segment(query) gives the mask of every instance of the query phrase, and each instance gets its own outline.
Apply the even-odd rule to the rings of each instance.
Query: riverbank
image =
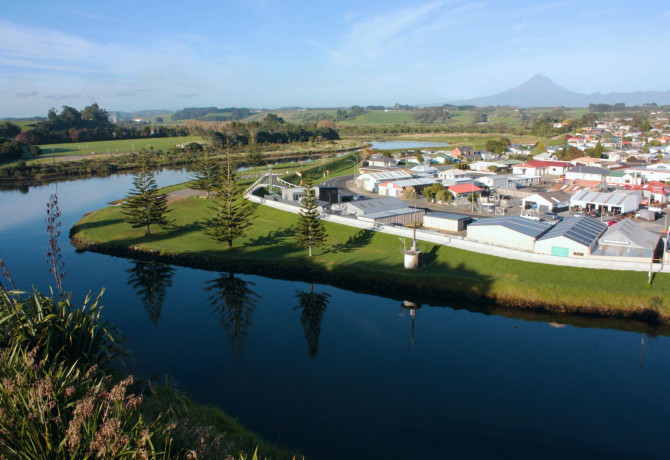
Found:
[[[70,230],[72,243],[79,249],[132,258],[141,258],[203,269],[257,274],[277,278],[315,281],[364,292],[410,298],[424,297],[480,303],[484,300],[497,307],[641,320],[652,324],[670,323],[670,310],[665,301],[670,292],[670,275],[657,273],[651,286],[647,282],[647,274],[642,272],[617,271],[555,266],[506,259],[425,242],[421,244],[426,256],[427,268],[417,272],[404,270],[401,253],[402,245],[395,236],[357,229],[327,222],[328,246],[318,250],[312,259],[293,245],[293,229],[297,221],[297,215],[255,205],[252,227],[246,237],[235,242],[235,247],[228,252],[203,233],[210,202],[196,197],[172,203],[174,227],[167,230],[155,229],[154,235],[145,238],[142,231],[130,228],[124,221],[120,207],[103,208],[86,216]]]
[[[122,172],[133,172],[140,168],[142,159],[146,159],[153,168],[173,168],[187,166],[196,162],[202,153],[181,152],[177,154],[171,153],[148,152],[143,154],[137,153],[132,153],[109,155],[93,158],[86,156],[68,161],[27,163],[21,162],[0,166],[0,186],[7,188],[14,186],[18,188],[28,182],[51,182],[65,179],[95,177],[103,177]],[[368,142],[350,141],[342,141],[328,145],[280,146],[275,149],[269,148],[262,152],[264,162],[291,161],[297,161],[318,155],[326,157],[356,150],[368,146]],[[230,157],[244,167],[244,151],[232,151]],[[214,158],[224,159],[225,154],[221,152],[213,153]]]

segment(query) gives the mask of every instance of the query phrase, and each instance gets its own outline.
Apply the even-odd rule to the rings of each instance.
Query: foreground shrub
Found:
[[[6,347],[17,344],[27,350],[35,350],[37,360],[47,359],[51,362],[57,358],[69,365],[78,364],[85,367],[96,365],[102,369],[111,369],[114,364],[128,354],[123,346],[125,339],[118,329],[101,316],[102,307],[99,302],[102,293],[93,300],[87,295],[82,307],[75,307],[67,297],[62,300],[57,299],[53,293],[48,296],[36,291],[26,298],[21,297],[16,291],[0,291],[0,347]]]
[[[90,457],[113,458],[155,458],[168,456],[170,445],[169,436],[170,426],[165,426],[159,419],[150,424],[146,424],[139,412],[144,397],[125,393],[132,382],[132,376],[112,385],[110,376],[102,376],[93,365],[86,373],[77,366],[36,360],[37,348],[29,352],[16,345],[10,348],[0,349],[0,457],[15,458],[83,458]]]

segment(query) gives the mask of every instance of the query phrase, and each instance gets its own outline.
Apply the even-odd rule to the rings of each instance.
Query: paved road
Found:
[[[347,192],[354,194],[354,192],[346,188],[346,182],[347,182],[353,179],[354,175],[346,175],[344,176],[340,176],[328,179],[321,184],[323,185],[333,187],[337,187],[343,189]]]

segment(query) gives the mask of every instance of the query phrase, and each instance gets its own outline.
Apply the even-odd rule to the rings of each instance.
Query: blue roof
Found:
[[[539,240],[561,237],[565,237],[571,240],[589,247],[594,243],[607,227],[606,223],[601,222],[597,219],[587,216],[577,216],[564,219],[553,228],[541,237]]]
[[[501,226],[534,238],[537,238],[543,234],[555,224],[544,221],[538,221],[516,216],[514,217],[502,217],[481,219],[470,224],[469,227],[478,226]]]

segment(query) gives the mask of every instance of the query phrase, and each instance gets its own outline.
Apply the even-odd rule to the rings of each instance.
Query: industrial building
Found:
[[[635,211],[639,208],[640,200],[640,196],[636,194],[596,192],[585,189],[574,194],[570,201],[570,207],[582,211],[601,211],[605,210],[616,214],[624,214]]]
[[[599,236],[607,229],[607,224],[589,216],[578,216],[564,219],[535,241],[535,252],[543,254],[566,257],[576,256],[581,257],[590,255],[593,249],[597,244]]]
[[[607,228],[599,239],[597,249],[593,252],[593,256],[600,258],[615,257],[625,258],[630,261],[635,262],[650,262],[652,255],[656,258],[660,258],[662,254],[662,240],[660,235],[651,232],[645,229],[630,219],[625,219]]]
[[[506,247],[513,249],[529,251],[533,251],[536,240],[548,231],[555,224],[544,221],[537,221],[515,216],[516,217],[502,217],[481,219],[471,223],[467,227],[467,238],[483,243]]]
[[[425,214],[425,210],[420,208],[402,208],[398,209],[395,209],[364,214],[357,217],[361,221],[371,222],[377,225],[398,225],[411,226],[421,222]]]

